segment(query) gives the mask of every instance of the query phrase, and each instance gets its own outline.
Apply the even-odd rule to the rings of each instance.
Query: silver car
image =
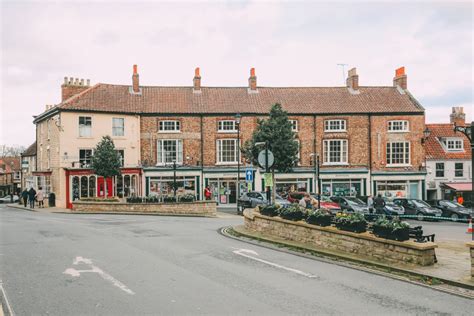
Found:
[[[254,208],[259,205],[268,205],[268,201],[266,196],[266,192],[258,192],[248,192],[244,194],[239,198],[237,203],[238,211],[242,213],[245,208]],[[278,195],[275,195],[275,199],[274,203],[281,205],[283,207],[290,205],[291,203],[287,200]]]

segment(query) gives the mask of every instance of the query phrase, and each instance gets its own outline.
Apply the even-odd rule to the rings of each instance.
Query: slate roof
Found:
[[[425,109],[407,92],[402,94],[398,88],[392,87],[360,87],[359,94],[352,94],[347,87],[258,87],[258,93],[249,93],[247,87],[202,87],[201,93],[193,93],[193,87],[179,87],[141,86],[141,94],[131,94],[129,85],[116,85],[99,83],[77,95],[69,98],[55,108],[67,110],[114,112],[141,114],[216,114],[233,113],[266,114],[274,103],[281,103],[283,108],[291,114],[314,114],[359,113],[414,113],[423,114]]]
[[[35,156],[37,151],[36,141],[28,147],[22,154],[22,156]]]
[[[468,138],[463,134],[459,132],[454,132],[453,128],[454,128],[453,124],[426,124],[426,126],[431,132],[425,143],[426,158],[434,160],[447,160],[452,159],[463,160],[467,160],[471,159],[470,144]],[[463,138],[464,142],[464,152],[449,152],[445,151],[438,139],[444,137],[458,137]]]

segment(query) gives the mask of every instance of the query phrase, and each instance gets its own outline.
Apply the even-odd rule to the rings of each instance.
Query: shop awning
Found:
[[[456,191],[471,191],[472,189],[472,182],[468,182],[464,183],[444,183],[444,187],[445,186]]]

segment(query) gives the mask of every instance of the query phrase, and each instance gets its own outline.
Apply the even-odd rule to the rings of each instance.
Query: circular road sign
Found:
[[[261,150],[258,156],[258,161],[259,165],[263,168],[265,168],[265,150]],[[268,151],[268,167],[270,168],[274,163],[274,157],[273,153],[269,150]]]

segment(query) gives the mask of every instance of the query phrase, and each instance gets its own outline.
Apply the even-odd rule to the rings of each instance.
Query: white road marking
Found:
[[[113,277],[98,267],[93,265],[91,259],[85,258],[78,256],[73,262],[74,265],[77,265],[81,263],[87,265],[92,269],[88,270],[78,270],[74,268],[69,268],[64,271],[63,274],[71,275],[73,277],[79,277],[83,273],[96,273],[106,280],[110,282],[115,286],[119,288],[130,295],[136,294],[131,290],[124,284]]]
[[[3,299],[7,310],[9,315],[14,316],[14,313],[11,307],[6,294],[5,290],[4,290],[2,281],[0,279],[0,290],[2,293]],[[0,308],[2,304],[1,300],[0,299]],[[3,312],[1,309],[0,312],[3,316]]]
[[[295,269],[287,267],[268,261],[258,258],[252,256],[252,255],[257,256],[259,255],[256,251],[247,249],[237,249],[239,250],[234,250],[233,253],[265,264],[281,269],[295,273],[309,278],[318,278],[318,276],[311,274]]]

